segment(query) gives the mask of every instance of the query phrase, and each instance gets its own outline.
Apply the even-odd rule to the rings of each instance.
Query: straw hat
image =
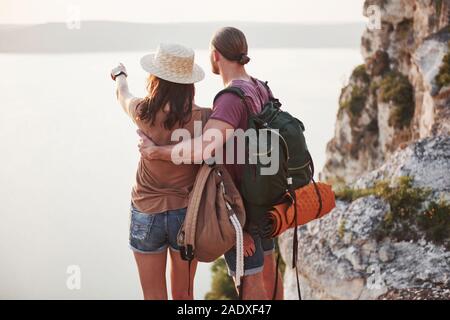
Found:
[[[143,69],[149,73],[165,80],[170,81],[175,83],[188,84],[194,83],[200,81],[204,78],[205,74],[201,67],[194,63],[194,58],[195,54],[193,50],[177,44],[160,44],[155,53],[145,55],[141,58],[140,62]]]

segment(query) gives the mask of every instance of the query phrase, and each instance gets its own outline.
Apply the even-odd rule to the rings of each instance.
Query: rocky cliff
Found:
[[[319,178],[332,183],[338,199],[336,208],[326,217],[299,229],[299,272],[303,297],[311,299],[450,298],[450,55],[450,0],[365,0],[364,10],[373,5],[380,9],[381,29],[366,30],[362,36],[361,49],[365,63],[355,68],[340,97],[334,136],[327,146],[327,161]],[[280,237],[280,249],[289,266],[292,247],[292,230]],[[287,268],[285,277],[286,297],[296,299],[295,272]]]
[[[361,51],[366,64],[355,68],[347,85],[343,89],[340,98],[334,137],[327,145],[327,161],[320,178],[336,183],[344,183],[353,181],[363,173],[378,167],[399,147],[416,140],[433,135],[450,134],[450,117],[450,86],[448,58],[450,35],[450,2],[446,0],[441,1],[427,0],[367,0],[364,6],[376,5],[381,9],[381,30],[366,30],[362,37]],[[443,61],[447,54],[447,66],[443,66]]]

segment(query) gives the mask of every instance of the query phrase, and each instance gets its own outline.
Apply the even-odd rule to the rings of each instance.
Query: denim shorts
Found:
[[[256,274],[262,271],[264,266],[264,257],[273,253],[275,245],[274,239],[266,239],[261,237],[258,233],[254,232],[250,232],[255,244],[255,252],[252,256],[246,257],[244,255],[244,275],[247,276],[251,275]],[[230,276],[234,276],[236,267],[236,248],[234,247],[223,255],[228,267],[228,272]]]
[[[185,208],[174,210],[170,210],[162,213],[150,214],[140,212],[131,204],[131,218],[129,240],[129,246],[133,251],[146,254],[159,253],[164,252],[169,246],[172,250],[179,251],[179,247],[177,243],[177,235],[184,221],[187,209]]]

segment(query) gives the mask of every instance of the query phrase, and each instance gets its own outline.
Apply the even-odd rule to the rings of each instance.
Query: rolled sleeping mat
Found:
[[[266,217],[269,221],[269,226],[266,228],[265,237],[277,237],[289,228],[295,227],[296,221],[298,226],[306,224],[309,222],[322,217],[330,212],[335,206],[335,195],[330,185],[321,182],[317,182],[316,185],[321,196],[322,206],[319,213],[320,201],[313,183],[311,183],[295,190],[297,211],[297,221],[295,218],[294,198],[287,192],[285,196],[286,201],[275,206],[268,212]]]

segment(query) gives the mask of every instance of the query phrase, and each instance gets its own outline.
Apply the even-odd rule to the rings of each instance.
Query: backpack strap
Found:
[[[292,202],[294,207],[294,218],[295,224],[293,237],[293,241],[292,264],[292,268],[295,268],[297,287],[297,291],[299,300],[302,300],[299,277],[298,272],[298,220],[297,203],[298,199],[297,199],[295,191],[292,187],[292,183],[288,183],[288,191],[292,198]]]
[[[278,241],[276,241],[275,244],[275,246],[277,250],[274,250],[277,252],[276,267],[275,276],[274,287],[272,295],[272,300],[276,300],[278,288],[279,269],[280,261],[280,254],[278,245]]]
[[[268,85],[268,81],[264,81],[258,80],[259,82],[263,84],[267,91],[269,96],[269,100],[272,101],[279,109],[281,106],[281,102],[280,104],[279,99],[275,98],[272,92],[272,91]]]
[[[237,87],[230,86],[222,90],[215,96],[213,104],[214,102],[214,105],[218,98],[224,94],[229,93],[234,95],[240,98],[244,105],[248,115],[253,113],[247,102],[245,94],[241,88]]]
[[[184,240],[184,245],[180,246],[180,255],[182,259],[188,262],[188,296],[192,295],[191,294],[191,265],[193,260],[195,256],[195,235],[200,204],[205,186],[210,174],[214,168],[214,166],[204,165],[200,168],[192,193],[192,200],[189,205],[188,209],[189,213],[186,213],[186,218],[184,221],[185,236],[186,234],[187,236]]]
[[[193,187],[191,199],[186,215],[186,218],[184,222],[185,237],[183,246],[180,246],[180,254],[182,259],[188,261],[194,259],[195,243],[195,235],[197,223],[199,209],[202,196],[205,186],[209,176],[214,168],[214,166],[203,165],[200,169],[197,176],[196,181]]]
[[[272,92],[269,86],[268,85],[268,81],[264,81],[258,80],[266,89],[268,93],[270,99],[274,99],[273,93]]]
[[[245,94],[241,88],[237,87],[230,86],[222,90],[215,96],[213,104],[214,103],[215,103],[217,99],[221,96],[226,93],[230,93],[240,98],[246,108],[248,116],[249,115],[254,113],[247,103]],[[252,78],[252,80],[256,83],[261,83],[265,87],[267,91],[269,96],[269,100],[273,102],[278,108],[282,106],[278,99],[275,98],[269,86],[268,85],[268,81],[264,81],[264,82],[260,80]],[[259,92],[259,87],[257,87],[257,88]]]

